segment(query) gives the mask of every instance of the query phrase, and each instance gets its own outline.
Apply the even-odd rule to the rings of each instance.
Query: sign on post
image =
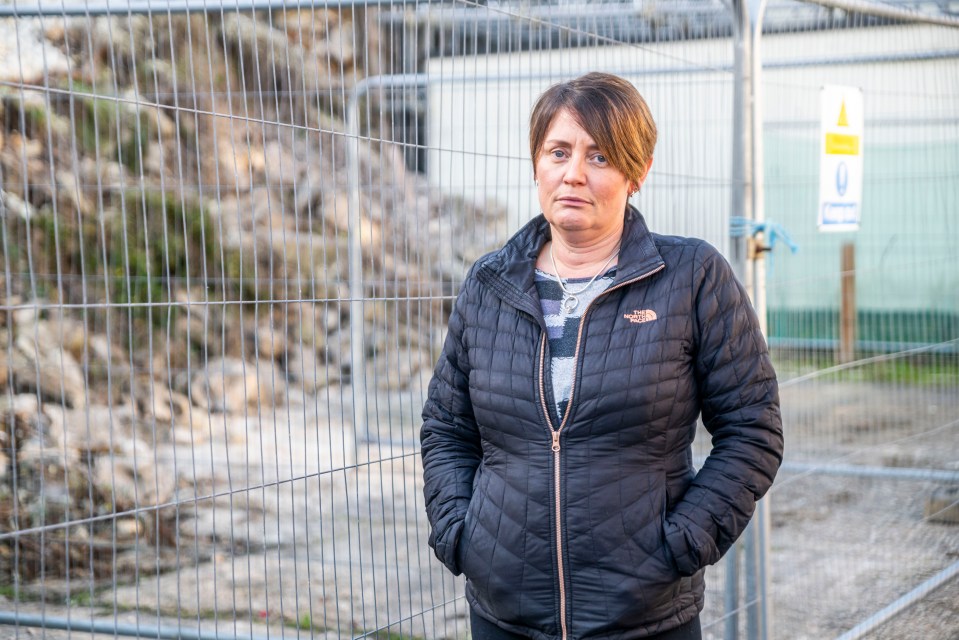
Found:
[[[857,230],[860,222],[863,173],[862,138],[863,134],[863,98],[861,88],[837,86],[824,86],[821,91],[821,126],[820,187],[818,226],[820,231],[844,231]]]

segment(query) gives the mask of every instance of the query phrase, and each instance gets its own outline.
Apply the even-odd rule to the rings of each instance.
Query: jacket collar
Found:
[[[536,260],[542,248],[551,237],[551,228],[541,213],[525,225],[499,250],[482,258],[477,266],[477,277],[490,286],[503,298],[521,308],[525,308],[535,315],[539,314],[534,277]],[[642,276],[661,266],[664,262],[642,215],[632,205],[628,205],[625,214],[623,237],[614,285]]]

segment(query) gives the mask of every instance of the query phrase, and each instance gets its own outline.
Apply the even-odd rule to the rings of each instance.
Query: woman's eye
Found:
[[[566,156],[564,151],[560,149],[556,149],[551,152],[551,155],[555,158],[560,159]]]
[[[600,154],[598,154],[594,156],[594,161],[598,164],[605,164],[607,163],[607,159],[604,155]]]

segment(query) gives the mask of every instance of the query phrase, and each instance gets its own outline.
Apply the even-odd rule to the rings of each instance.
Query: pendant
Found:
[[[561,308],[564,314],[571,314],[575,310],[578,305],[578,298],[574,295],[569,294],[561,303]]]

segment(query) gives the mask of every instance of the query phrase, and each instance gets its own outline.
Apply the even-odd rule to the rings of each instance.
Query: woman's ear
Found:
[[[653,163],[653,157],[651,156],[648,161],[642,176],[640,180],[640,184],[637,187],[637,191],[643,182],[644,183]]]

